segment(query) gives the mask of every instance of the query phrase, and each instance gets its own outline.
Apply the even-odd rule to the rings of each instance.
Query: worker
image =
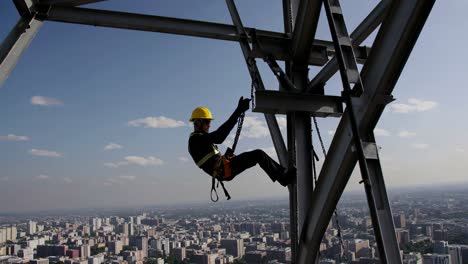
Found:
[[[188,146],[189,152],[196,164],[205,172],[221,181],[230,181],[245,170],[259,164],[273,182],[278,181],[281,185],[286,186],[295,180],[296,172],[296,168],[286,169],[270,157],[262,150],[258,149],[229,157],[222,156],[219,152],[216,144],[221,144],[227,137],[236,124],[239,117],[243,113],[249,109],[249,103],[251,99],[245,99],[241,97],[235,110],[226,122],[225,122],[216,130],[210,133],[209,131],[211,122],[214,119],[209,109],[204,107],[198,107],[193,110],[190,120],[194,126],[194,130],[189,139]]]

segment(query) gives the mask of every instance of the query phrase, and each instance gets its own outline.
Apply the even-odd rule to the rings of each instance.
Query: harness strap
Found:
[[[213,147],[213,151],[207,154],[201,159],[197,162],[197,165],[198,167],[202,167],[204,163],[208,161],[211,158],[219,153],[218,149],[217,149]]]
[[[225,187],[223,181],[223,177],[221,174],[221,164],[225,165],[224,168],[225,176],[231,176],[231,173],[230,164],[228,164],[229,160],[224,156],[222,156],[222,157],[217,163],[214,169],[214,171],[212,177],[212,185],[211,190],[210,197],[213,202],[217,202],[219,199],[216,188],[218,188],[220,183],[222,188],[227,199],[228,200],[232,199],[229,193]],[[213,193],[214,193],[216,198],[213,198]],[[217,186],[216,184],[216,179],[218,182]]]

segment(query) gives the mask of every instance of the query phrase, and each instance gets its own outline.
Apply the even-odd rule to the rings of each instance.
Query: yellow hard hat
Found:
[[[196,119],[207,119],[212,120],[214,119],[209,109],[205,107],[198,107],[193,110],[191,117],[189,121],[193,121]]]

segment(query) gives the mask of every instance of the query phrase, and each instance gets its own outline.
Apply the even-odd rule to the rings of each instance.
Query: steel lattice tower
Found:
[[[166,17],[84,8],[79,6],[104,0],[13,0],[21,18],[0,46],[0,86],[5,81],[22,54],[45,21],[51,21],[174,34],[239,42],[256,89],[254,111],[264,113],[280,163],[285,167],[295,165],[297,169],[297,183],[289,186],[293,263],[314,263],[325,230],[355,166],[359,162],[369,205],[381,262],[390,264],[401,263],[401,258],[373,131],[387,104],[392,101],[392,92],[430,12],[435,0],[382,0],[351,34],[347,33],[338,0],[283,0],[284,32],[275,32],[243,27],[233,1],[226,0],[234,25],[230,25]],[[340,121],[315,187],[312,177],[311,117],[339,117]],[[278,78],[280,85],[280,91],[265,90],[255,64],[255,58],[265,59]],[[355,84],[348,92],[345,88],[342,96],[330,96],[325,94],[324,84],[340,69],[344,85]],[[322,5],[326,6],[330,27],[335,41],[316,40],[315,35]],[[288,136],[285,144],[274,114],[286,114]],[[361,47],[361,43],[379,27],[379,31],[371,48]],[[319,73],[309,80],[308,69],[310,65],[322,67]],[[352,67],[356,62],[363,64],[361,72]],[[276,64],[277,60],[286,62],[284,71]],[[343,111],[343,101],[347,105]]]

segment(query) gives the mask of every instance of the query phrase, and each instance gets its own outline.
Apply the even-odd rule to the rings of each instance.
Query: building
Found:
[[[267,253],[262,251],[250,251],[245,254],[244,259],[247,263],[252,264],[262,264],[266,261],[264,261],[267,257]]]
[[[148,255],[148,238],[146,237],[141,236],[139,237],[133,237],[130,242],[131,247],[132,246],[136,246],[139,250],[141,250],[143,254],[143,257],[147,257]]]
[[[434,246],[433,253],[438,254],[448,254],[448,242],[446,241],[434,241]]]
[[[405,264],[422,264],[422,257],[420,253],[414,253],[412,252],[408,254],[403,254],[403,259],[402,263]]]
[[[394,215],[393,218],[395,226],[395,228],[406,228],[406,218],[404,213],[400,213],[399,215]]]
[[[369,248],[369,240],[355,239],[353,240],[351,240],[349,244],[349,250],[354,253],[358,256],[358,253],[362,250],[366,248]]]
[[[226,252],[229,254],[234,256],[234,258],[242,258],[244,254],[244,247],[243,240],[239,239],[221,239],[221,247],[226,249]]]
[[[271,247],[273,248],[268,248],[264,251],[267,253],[267,259],[271,261],[272,260],[276,260],[282,263],[286,263],[291,261],[291,249],[289,248],[281,248]]]
[[[463,264],[462,253],[462,249],[460,246],[454,245],[449,245],[448,248],[448,254],[450,255],[451,263],[452,264]],[[468,260],[467,258],[465,262],[468,262]]]
[[[34,259],[34,252],[32,248],[23,248],[19,250],[17,256],[20,257],[25,260],[30,260]]]
[[[49,259],[42,258],[40,259],[34,259],[30,260],[30,264],[49,264]]]
[[[448,233],[447,229],[438,229],[433,231],[433,240],[438,241],[448,241]]]
[[[115,240],[117,241],[112,241],[107,243],[110,252],[111,252],[116,255],[117,255],[122,251],[123,247],[123,242],[119,240]]]
[[[97,255],[88,257],[88,264],[100,264],[104,262],[104,254],[99,254]]]
[[[36,233],[36,227],[37,223],[33,221],[29,221],[27,225],[27,235],[32,235]]]
[[[446,254],[424,254],[423,257],[423,263],[421,264],[451,264],[450,257],[450,255]]]
[[[182,247],[176,247],[172,249],[172,253],[175,258],[180,261],[184,260],[186,257],[186,248]]]
[[[68,248],[66,245],[39,245],[37,248],[37,256],[43,258],[45,258],[51,256],[66,256],[66,252]]]
[[[73,249],[70,249],[66,250],[66,254],[65,252],[66,256],[67,256],[72,259],[76,259],[79,258],[80,255],[79,250]]]

